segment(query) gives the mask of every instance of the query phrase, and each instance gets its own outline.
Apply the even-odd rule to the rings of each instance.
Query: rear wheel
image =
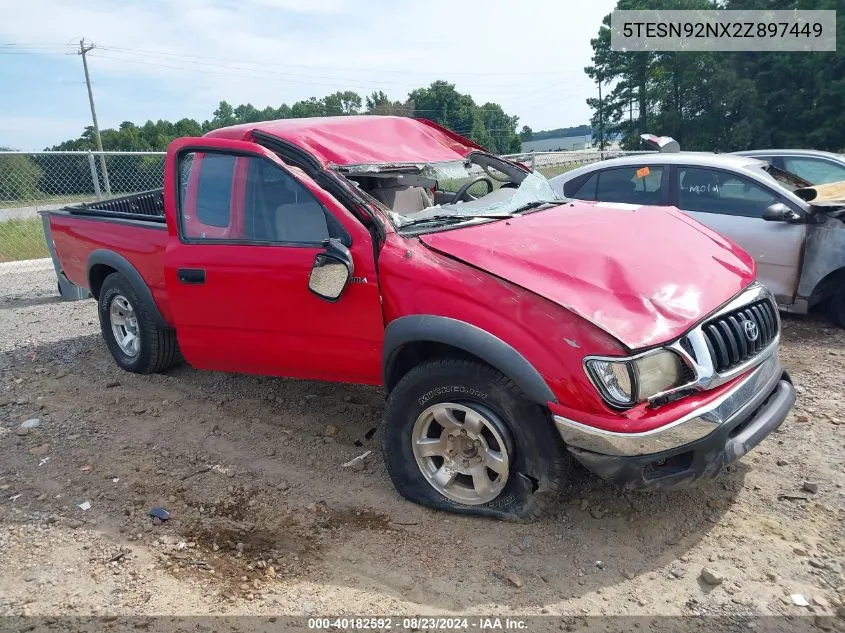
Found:
[[[147,307],[120,273],[112,273],[104,281],[101,288],[98,304],[98,311],[102,334],[108,348],[117,363],[122,369],[135,373],[152,373],[164,370],[179,361],[179,354],[174,330],[157,326]]]
[[[532,519],[538,517],[547,503],[555,498],[569,471],[571,460],[544,409],[528,400],[510,380],[488,365],[468,360],[449,359],[422,363],[402,378],[388,398],[382,434],[382,448],[389,475],[400,494],[415,503],[459,513],[492,516],[508,519]]]

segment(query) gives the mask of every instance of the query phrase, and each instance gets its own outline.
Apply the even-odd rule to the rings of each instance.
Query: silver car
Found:
[[[816,185],[845,181],[845,155],[829,152],[814,150],[790,149],[771,149],[769,150],[752,150],[734,153],[735,154],[764,160],[778,168],[792,173]]]
[[[751,254],[756,262],[759,280],[771,290],[784,311],[804,313],[817,304],[832,298],[833,316],[845,328],[845,222],[839,217],[845,205],[821,207],[807,202],[792,191],[811,184],[760,160],[742,156],[692,152],[669,152],[612,159],[584,166],[553,178],[551,182],[556,192],[568,198],[643,205],[675,206],[705,225],[733,240]]]

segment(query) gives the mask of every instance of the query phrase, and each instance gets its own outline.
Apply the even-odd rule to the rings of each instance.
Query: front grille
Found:
[[[715,370],[720,373],[727,371],[751,358],[768,346],[778,333],[778,320],[774,305],[768,299],[761,299],[720,316],[704,324],[702,330]],[[755,330],[757,335],[753,337]]]

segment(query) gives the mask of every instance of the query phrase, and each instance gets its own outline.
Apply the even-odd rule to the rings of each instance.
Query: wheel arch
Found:
[[[472,357],[489,365],[512,380],[529,399],[542,406],[557,400],[544,379],[525,357],[503,340],[471,324],[451,318],[432,315],[413,315],[399,318],[389,324],[385,331],[383,347],[383,382],[388,394],[409,370],[418,363],[431,358],[454,354]]]
[[[808,304],[811,307],[833,296],[841,288],[845,288],[845,265],[839,268],[830,272],[816,284],[809,298]]]
[[[99,249],[92,252],[89,256],[87,265],[89,289],[94,298],[98,300],[103,283],[108,276],[114,272],[118,272],[125,278],[137,295],[144,303],[146,307],[158,327],[169,327],[153,298],[150,290],[140,273],[125,257],[113,251]]]

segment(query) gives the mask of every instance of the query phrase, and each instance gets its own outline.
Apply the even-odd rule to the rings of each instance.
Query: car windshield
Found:
[[[490,155],[478,153],[470,156],[467,160],[416,165],[365,165],[349,167],[342,170],[346,177],[388,209],[390,219],[399,230],[414,225],[419,230],[424,226],[426,230],[443,225],[496,219],[562,201],[545,177],[537,172],[528,172],[513,164]]]
[[[762,168],[763,171],[785,188],[791,191],[801,188],[812,186],[812,183],[790,172],[785,171],[770,164],[766,164]]]

